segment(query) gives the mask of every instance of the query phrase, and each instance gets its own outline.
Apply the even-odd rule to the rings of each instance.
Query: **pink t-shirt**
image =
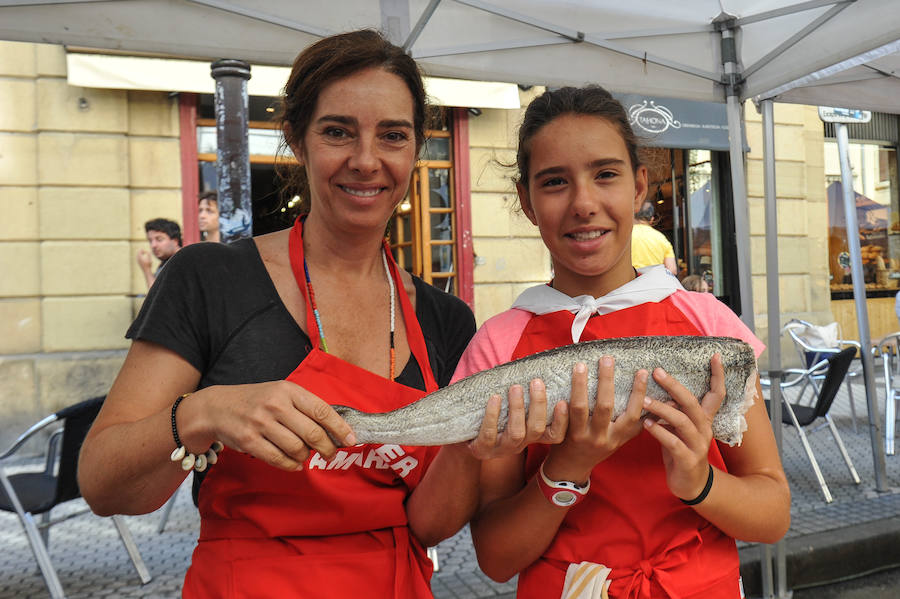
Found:
[[[462,357],[453,376],[453,381],[509,361],[525,327],[534,315],[524,309],[512,308],[489,319],[479,328]],[[710,293],[691,292],[676,288],[668,297],[672,307],[680,312],[705,335],[734,337],[745,341],[752,346],[757,357],[764,351],[765,346],[728,307]],[[635,298],[634,306],[641,303],[639,298]]]

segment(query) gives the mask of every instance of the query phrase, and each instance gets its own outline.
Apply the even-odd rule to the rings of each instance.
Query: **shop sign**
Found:
[[[616,94],[614,96],[622,103],[628,114],[633,129],[646,145],[662,147],[718,150],[725,151],[729,150],[728,128],[726,106],[720,103],[699,102],[670,98],[643,96],[639,94]],[[745,150],[749,149],[744,142]]]
[[[863,110],[842,108],[819,106],[818,113],[822,121],[832,123],[868,123],[871,119],[871,112]]]

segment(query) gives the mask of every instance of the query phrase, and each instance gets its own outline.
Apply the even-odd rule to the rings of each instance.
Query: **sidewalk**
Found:
[[[784,464],[793,494],[791,527],[785,542],[788,566],[788,588],[818,584],[892,565],[900,567],[900,454],[886,457],[888,492],[876,493],[863,386],[854,382],[859,431],[854,433],[845,386],[831,411],[863,484],[854,486],[830,433],[823,428],[809,438],[835,502],[826,505],[795,429],[784,427]],[[180,587],[199,528],[199,520],[186,484],[178,493],[176,503],[163,534],[156,533],[161,513],[126,518],[154,580],[142,587],[110,521],[90,516],[78,517],[53,527],[50,533],[50,554],[67,595],[72,598],[117,597],[162,599],[180,597]],[[516,581],[500,584],[492,582],[478,570],[468,528],[438,545],[439,569],[431,584],[437,599],[513,598]],[[16,516],[0,512],[0,599],[47,597],[47,592]],[[745,588],[749,596],[759,595],[759,546],[739,542]],[[883,392],[879,386],[879,409],[883,413]],[[63,508],[56,508],[54,516],[63,515]]]

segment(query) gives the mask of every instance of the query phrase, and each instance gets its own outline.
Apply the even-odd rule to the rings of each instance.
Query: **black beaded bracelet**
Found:
[[[170,457],[171,461],[176,462],[180,462],[183,470],[187,471],[193,469],[199,472],[204,471],[208,466],[216,463],[218,458],[218,454],[224,447],[222,443],[218,441],[214,441],[212,445],[205,453],[195,454],[188,452],[183,445],[177,432],[176,417],[176,411],[180,403],[192,393],[185,393],[175,400],[171,412],[171,424],[173,437],[176,447]]]
[[[171,422],[173,437],[176,447],[176,449],[182,446],[182,443],[179,436],[177,431],[176,420],[176,411],[180,403],[186,398],[192,394],[190,393],[185,393],[176,399],[173,405],[171,412]]]
[[[708,495],[712,487],[714,475],[713,472],[713,467],[709,464],[709,474],[705,486],[698,496],[691,500],[679,499],[686,505],[693,506],[702,502]]]

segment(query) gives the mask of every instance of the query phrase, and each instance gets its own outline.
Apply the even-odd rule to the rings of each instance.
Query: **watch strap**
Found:
[[[575,505],[582,501],[587,494],[590,488],[590,477],[585,485],[581,485],[571,481],[554,481],[548,478],[544,471],[544,464],[542,463],[539,469],[538,476],[536,477],[538,486],[546,498],[552,503],[560,507],[570,507]]]

